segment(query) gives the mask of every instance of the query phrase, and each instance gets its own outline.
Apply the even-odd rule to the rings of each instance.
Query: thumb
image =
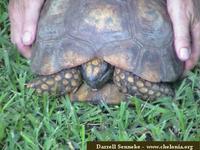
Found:
[[[191,49],[190,34],[190,30],[189,32],[190,26],[189,28],[190,23],[185,11],[183,11],[185,6],[183,5],[185,4],[180,1],[168,0],[167,3],[168,1],[167,7],[168,5],[168,11],[173,25],[174,33],[174,42],[177,55],[180,60],[185,61],[189,59],[191,54]]]
[[[25,6],[24,19],[22,33],[23,31],[22,36],[22,40],[23,44],[29,46],[27,45],[31,45],[34,42],[36,33],[37,25],[39,17],[40,12],[43,2],[43,0],[36,0],[32,1],[28,0],[25,0]]]

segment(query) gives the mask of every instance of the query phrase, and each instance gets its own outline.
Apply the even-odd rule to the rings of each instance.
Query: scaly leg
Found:
[[[164,83],[155,83],[147,81],[137,76],[132,73],[128,72],[118,68],[116,68],[114,72],[113,80],[114,82],[119,88],[123,93],[125,93],[129,94],[133,96],[136,96],[142,99],[147,100],[147,99],[152,100],[162,97],[171,96],[175,95],[174,94],[174,93],[170,86],[168,84]]]
[[[79,69],[75,68],[73,69],[66,69],[59,72],[55,74],[44,76],[39,76],[39,77],[26,85],[28,86],[26,87],[35,89],[38,93],[44,93],[46,92],[55,95],[62,95],[68,93],[74,92],[80,85],[82,81]]]

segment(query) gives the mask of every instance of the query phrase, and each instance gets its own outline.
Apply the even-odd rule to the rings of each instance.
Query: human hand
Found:
[[[195,66],[199,59],[200,53],[200,0],[167,0],[167,3],[168,11],[172,21],[174,30],[175,46],[176,51],[177,55],[180,60],[185,61],[185,69],[188,70],[192,69]]]
[[[9,17],[11,25],[11,39],[12,43],[16,44],[21,54],[27,58],[28,58],[31,56],[31,52],[30,47],[34,41],[35,39],[37,24],[40,12],[41,9],[44,2],[44,0],[10,0],[9,3],[8,12],[9,10]]]

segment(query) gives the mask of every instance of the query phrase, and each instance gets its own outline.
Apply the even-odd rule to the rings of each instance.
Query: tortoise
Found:
[[[31,67],[34,73],[39,74],[38,78],[29,83],[28,87],[33,88],[40,93],[46,92],[50,93],[63,94],[75,93],[79,89],[83,82],[89,86],[95,93],[95,90],[100,91],[107,84],[111,85],[108,89],[103,92],[110,91],[107,95],[112,94],[116,94],[116,86],[119,92],[138,97],[142,99],[147,99],[151,100],[167,96],[173,96],[174,92],[170,83],[175,81],[182,75],[184,68],[184,64],[177,57],[175,53],[173,41],[173,29],[166,7],[166,1],[154,0],[47,0],[43,7],[39,21],[36,39],[32,49]]]

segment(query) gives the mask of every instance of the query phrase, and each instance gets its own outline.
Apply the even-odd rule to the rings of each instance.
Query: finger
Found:
[[[18,0],[10,0],[9,3],[8,9],[10,22],[11,41],[12,43],[16,44],[17,47],[19,52],[25,57],[28,58],[30,57],[30,47],[25,46],[22,42],[21,38],[22,32],[23,21],[24,15],[24,3],[23,3]]]
[[[32,1],[30,0],[26,0],[25,3],[25,11],[24,16],[23,29],[23,33],[22,40],[24,45],[30,45],[34,42],[35,38],[37,25],[40,12],[42,5],[44,1],[42,0],[36,0]]]
[[[10,22],[10,26],[11,38],[11,42],[15,44],[16,44],[18,40],[19,41],[22,29],[23,15],[24,14],[23,11],[23,7],[22,3],[18,3],[20,2],[16,0],[10,0],[9,3],[8,9]]]
[[[180,60],[185,61],[189,59],[190,57],[191,52],[190,35],[190,21],[187,16],[185,11],[182,10],[185,10],[185,5],[179,0],[173,1],[175,0],[168,0],[168,10],[170,17],[172,21],[174,32],[174,42],[177,55]]]
[[[192,53],[190,58],[187,62],[186,60],[186,64],[185,69],[188,70],[192,69],[197,63],[199,59],[200,53],[200,24],[195,25],[197,26],[192,27],[192,32],[191,30],[192,38]]]

